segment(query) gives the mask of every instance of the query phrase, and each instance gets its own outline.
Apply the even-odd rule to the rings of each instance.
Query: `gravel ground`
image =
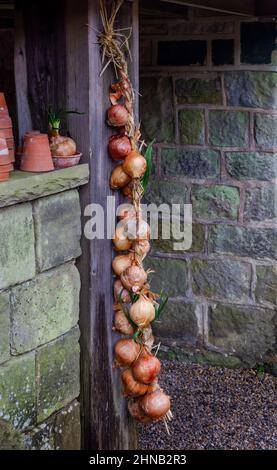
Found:
[[[172,399],[172,410],[174,418],[170,425],[170,436],[167,435],[163,421],[149,426],[139,425],[140,449],[146,450],[161,449],[183,450],[196,449],[277,449],[277,430],[276,383],[276,379],[268,374],[256,375],[255,371],[251,370],[238,369],[234,370],[207,366],[192,365],[174,361],[163,361],[160,379],[160,384]]]

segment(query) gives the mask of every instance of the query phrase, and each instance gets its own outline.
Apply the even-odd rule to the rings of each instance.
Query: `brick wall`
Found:
[[[277,142],[277,105],[276,29],[272,19],[248,20],[207,12],[194,9],[184,9],[184,14],[173,17],[144,9],[140,17],[141,71],[141,114],[143,135],[148,142],[155,137],[155,174],[145,199],[158,203],[193,203],[193,242],[190,251],[173,251],[172,240],[156,240],[147,263],[156,270],[151,283],[154,289],[159,290],[163,287],[170,295],[169,306],[155,332],[162,341],[162,348],[169,356],[230,366],[268,364],[276,371],[276,271],[276,194],[275,190]]]
[[[78,326],[80,278],[74,260],[81,255],[80,244],[81,230],[79,197],[77,189],[69,189],[84,183],[86,178],[80,176],[83,170],[79,169],[69,170],[38,175],[15,174],[10,181],[0,184],[0,236],[1,240],[0,255],[0,448],[59,449],[78,449],[80,445],[80,424],[78,396],[79,392],[79,330]]]

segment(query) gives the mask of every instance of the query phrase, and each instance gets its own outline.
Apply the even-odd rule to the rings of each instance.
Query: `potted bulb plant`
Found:
[[[60,136],[60,128],[62,121],[67,114],[84,114],[77,111],[68,111],[61,109],[54,111],[51,105],[48,110],[48,119],[49,127],[51,135],[50,140],[50,148],[53,161],[55,168],[64,168],[74,166],[78,164],[82,155],[82,154],[77,152],[76,143],[71,137],[67,136]]]

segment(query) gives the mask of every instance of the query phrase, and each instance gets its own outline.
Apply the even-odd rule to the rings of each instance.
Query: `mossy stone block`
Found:
[[[209,308],[209,319],[208,323],[209,327],[209,342],[223,351],[229,353],[236,353],[244,362],[253,367],[257,363],[262,362],[266,353],[273,350],[277,338],[275,332],[273,319],[275,314],[274,311],[266,309],[259,309],[246,306],[223,305],[218,304],[213,308]]]
[[[79,257],[81,253],[80,243],[81,233],[81,213],[78,190],[71,190],[44,198],[39,199],[33,203],[36,239],[36,250],[37,262],[39,270],[43,271],[62,264],[72,259]]]
[[[177,98],[178,104],[222,104],[222,100],[221,83],[220,77],[216,75],[209,75],[211,76],[198,78],[199,77],[186,77],[175,80],[175,93]]]
[[[10,296],[8,292],[0,292],[0,363],[4,362],[8,360],[10,356]]]
[[[239,192],[237,188],[221,185],[217,185],[206,187],[198,186],[194,185],[192,189],[192,207],[194,217],[209,220],[236,220],[238,216],[238,212],[240,200]]]
[[[277,265],[257,265],[256,268],[257,281],[255,293],[258,302],[269,302],[276,305],[277,301]]]
[[[277,154],[264,154],[256,152],[228,152],[226,155],[226,168],[229,175],[236,179],[241,180],[261,180],[268,181],[272,180],[276,178],[277,172]]]
[[[214,146],[225,147],[244,147],[247,145],[248,137],[248,113],[241,111],[224,111],[214,110],[209,112],[209,143]]]
[[[32,205],[27,203],[3,209],[0,209],[0,289],[4,289],[8,287],[27,280],[35,276],[36,269],[35,264],[34,231],[32,213]]]
[[[170,78],[164,77],[142,77],[140,81],[140,91],[141,95],[140,104],[140,110],[142,118],[142,134],[146,141],[150,141],[154,139],[158,142],[174,142],[174,122],[173,99],[173,93],[172,84]]]
[[[189,149],[178,147],[174,148],[163,148],[161,154],[161,166],[162,172],[165,176],[184,177],[194,179],[209,179],[216,178],[219,174],[219,153],[213,150]]]
[[[80,280],[79,273],[76,267],[70,263],[66,265],[38,276],[33,280],[14,288],[11,296],[12,310],[11,342],[13,354],[21,354],[26,351],[31,350],[60,336],[68,331],[77,324],[79,316],[79,302]]]
[[[35,381],[35,352],[31,352],[31,353],[23,355],[17,358],[12,359],[0,366],[0,417],[10,422],[13,428],[23,430],[29,428],[35,424],[36,418],[36,404]]]
[[[161,258],[147,257],[144,264],[146,269],[150,269],[155,272],[149,275],[151,289],[155,292],[159,293],[163,290],[169,297],[175,297],[179,295],[184,296],[186,292],[187,286],[188,276],[187,265],[185,261],[168,258]]]
[[[205,140],[204,117],[204,113],[202,110],[186,109],[179,112],[179,128],[180,140],[181,144],[188,145],[199,145],[204,144]]]
[[[79,396],[80,386],[80,378],[79,355],[80,351],[78,339],[79,339],[79,328],[74,328],[70,332],[56,340],[40,348],[37,352],[37,376],[38,380],[37,391],[37,404],[38,422],[43,421],[54,412],[59,410]]]
[[[251,268],[250,263],[246,263],[229,259],[209,259],[207,260],[194,258],[191,265],[192,273],[192,287],[195,294],[214,299],[226,299],[237,302],[248,302],[250,294]]]

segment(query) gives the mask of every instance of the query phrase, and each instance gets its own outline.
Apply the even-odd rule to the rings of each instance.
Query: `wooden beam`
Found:
[[[78,264],[81,275],[81,315],[80,319],[81,335],[82,416],[83,428],[83,448],[104,450],[131,449],[136,448],[136,426],[127,411],[126,400],[122,395],[122,385],[119,371],[113,369],[113,347],[118,335],[112,333],[113,306],[113,278],[111,270],[112,250],[111,239],[89,241],[83,238],[82,246],[83,254]],[[101,66],[99,48],[97,42],[97,31],[102,29],[99,11],[99,2],[94,0],[76,2],[68,0],[67,17],[67,54],[71,59],[68,89],[68,99],[71,104],[78,104],[78,109],[86,111],[86,122],[81,130],[81,121],[75,118],[74,135],[78,136],[78,121],[84,155],[84,160],[89,162],[91,175],[89,185],[81,191],[82,209],[89,203],[99,203],[106,213],[107,207],[107,196],[113,195],[109,188],[109,180],[113,165],[107,154],[107,141],[112,132],[105,123],[106,113],[109,106],[109,85],[116,80],[111,66],[100,79]],[[125,3],[119,14],[117,23],[119,27],[133,26],[131,75],[138,89],[138,8],[137,1]],[[84,12],[88,3],[88,13]],[[73,95],[77,101],[72,103]]]
[[[206,9],[233,14],[245,16],[254,16],[255,12],[255,1],[253,0],[200,0],[193,0],[189,1],[185,0],[160,0],[163,2],[177,4],[181,4],[187,6],[189,6]]]

